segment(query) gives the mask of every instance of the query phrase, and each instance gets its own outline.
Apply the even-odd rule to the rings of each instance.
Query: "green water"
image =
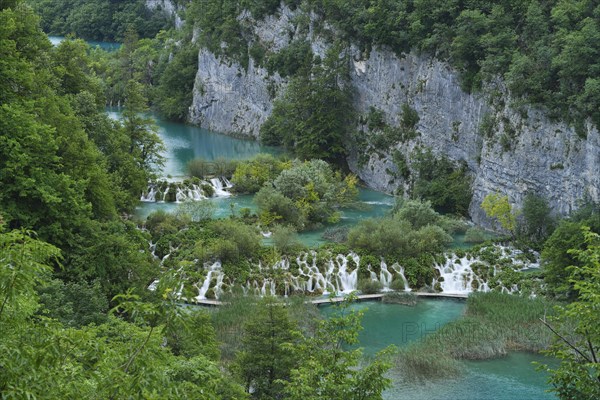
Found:
[[[238,160],[248,159],[260,153],[281,154],[282,150],[272,147],[260,145],[257,141],[240,139],[209,131],[198,127],[185,124],[166,121],[152,114],[159,129],[158,133],[165,145],[165,150],[163,154],[165,162],[161,175],[167,177],[181,177],[186,175],[186,163],[195,158],[200,158],[210,161],[220,158]],[[351,226],[361,219],[383,215],[394,205],[394,197],[365,188],[360,188],[359,193],[360,208],[356,209],[342,209],[342,220],[334,226]],[[242,208],[249,208],[256,212],[256,206],[249,195],[238,195],[227,198],[214,198],[209,200],[216,204],[216,217],[228,217],[232,212],[237,213]],[[147,217],[150,213],[157,210],[174,211],[178,205],[171,203],[141,203],[136,209],[136,216],[143,218]],[[325,242],[322,238],[323,229],[301,233],[300,238],[305,245],[315,247]],[[120,111],[117,107],[107,108],[108,115],[114,119],[120,119]]]
[[[465,309],[465,300],[444,300],[422,299],[413,307],[394,304],[386,304],[379,302],[362,302],[350,304],[350,309],[365,311],[362,322],[364,328],[359,335],[360,345],[363,349],[365,355],[373,355],[384,348],[392,344],[401,347],[413,341],[419,340],[426,335],[438,329],[445,324],[460,317]],[[335,307],[327,306],[320,309],[325,316],[335,312]]]
[[[549,387],[546,382],[547,377],[545,373],[536,371],[532,361],[549,362],[546,357],[527,353],[511,353],[506,357],[492,360],[464,362],[464,371],[458,378],[444,379],[427,382],[404,382],[391,371],[390,376],[394,381],[394,386],[384,393],[384,399],[439,400],[453,399],[476,400],[488,400],[556,399],[552,394],[545,392]],[[401,347],[430,333],[447,323],[460,317],[464,311],[465,302],[457,300],[444,300],[423,299],[414,307],[375,302],[355,303],[351,307],[358,310],[366,310],[363,320],[363,330],[360,334],[360,344],[366,355],[371,355],[391,344]],[[334,310],[330,307],[326,307],[321,310],[324,315],[328,315]]]
[[[120,48],[121,44],[119,43],[113,42],[91,41],[85,41],[92,47],[99,47],[107,51],[114,51]],[[66,38],[62,36],[48,36],[49,39],[54,46],[55,46],[62,42]]]

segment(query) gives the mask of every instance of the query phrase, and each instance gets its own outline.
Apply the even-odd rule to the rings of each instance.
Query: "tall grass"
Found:
[[[548,347],[551,341],[551,332],[544,327],[539,318],[551,313],[554,304],[544,299],[531,299],[514,295],[492,292],[490,293],[473,293],[467,301],[467,307],[464,317],[447,324],[437,331],[422,340],[407,347],[400,352],[396,363],[403,376],[413,379],[431,379],[455,374],[460,371],[460,365],[456,360],[481,360],[505,356],[510,350],[538,352]]]

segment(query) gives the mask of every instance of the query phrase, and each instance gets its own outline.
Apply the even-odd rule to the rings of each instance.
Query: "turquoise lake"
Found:
[[[477,362],[464,362],[464,372],[459,378],[447,379],[424,383],[404,383],[399,379],[394,379],[395,385],[384,393],[385,400],[400,399],[422,400],[439,399],[491,400],[556,399],[553,395],[544,391],[548,389],[545,374],[536,371],[531,362],[545,360],[542,356],[524,353],[513,353],[504,358]],[[363,319],[364,330],[360,333],[360,342],[366,355],[371,355],[391,344],[403,346],[457,318],[464,312],[464,302],[453,300],[426,300],[412,307],[374,302],[352,304],[355,309],[368,309]],[[236,159],[248,159],[261,152],[276,154],[282,151],[275,148],[262,146],[255,141],[243,140],[216,133],[194,126],[166,121],[155,117],[159,129],[159,133],[165,144],[165,165],[161,175],[168,177],[184,177],[187,162],[195,158],[203,158],[210,161],[217,158]],[[361,209],[345,209],[341,220],[336,226],[350,226],[357,223],[360,219],[383,215],[390,210],[395,201],[394,197],[362,187],[359,193]],[[213,198],[209,200],[217,204],[216,217],[226,217],[242,208],[256,209],[252,195],[239,195],[226,198]],[[174,211],[178,205],[173,203],[141,203],[136,211],[136,216],[143,217],[158,209]],[[301,233],[301,239],[306,245],[316,246],[324,242],[321,230]],[[462,237],[457,236],[452,247],[465,247]],[[116,109],[108,109],[109,116],[118,120],[120,112]],[[329,312],[326,306],[322,311],[325,315]]]
[[[389,375],[395,381],[394,385],[384,393],[384,399],[437,400],[455,399],[459,400],[516,400],[529,399],[534,400],[557,399],[553,394],[546,392],[549,387],[546,373],[537,371],[532,362],[548,362],[547,358],[537,354],[514,352],[502,358],[483,361],[465,361],[463,372],[459,377],[451,379],[442,379],[429,382],[404,382],[400,379],[394,379],[394,370]],[[376,302],[353,303],[351,309],[365,311],[362,323],[364,328],[359,335],[360,345],[367,356],[372,355],[392,344],[401,347],[418,340],[447,323],[460,317],[465,310],[465,302],[461,300],[421,299],[414,307]],[[326,316],[334,310],[328,306],[321,309],[322,313]]]
[[[92,47],[99,47],[107,51],[113,51],[118,49],[122,44],[113,42],[91,41],[85,41]],[[51,43],[56,46],[66,38],[62,36],[48,36]]]
[[[195,126],[163,120],[155,115],[152,115],[158,127],[158,133],[165,145],[165,164],[160,175],[165,177],[182,178],[186,175],[186,164],[195,157],[210,161],[220,158],[238,160],[249,159],[260,153],[281,154],[281,149],[260,145],[257,141],[240,139],[217,133]],[[342,220],[334,226],[352,226],[362,219],[371,217],[382,216],[395,204],[395,197],[366,188],[360,188],[359,195],[360,209],[343,209]],[[225,217],[230,215],[232,211],[237,212],[242,208],[249,208],[255,212],[256,208],[251,195],[238,195],[230,197],[213,198],[209,200],[216,204],[216,217]],[[152,212],[158,210],[174,211],[178,205],[174,203],[151,203],[143,202],[137,207],[136,212],[137,217],[144,218]],[[301,233],[300,238],[307,246],[316,246],[324,242],[322,238],[323,229]],[[108,115],[115,120],[120,118],[119,108],[107,108]]]

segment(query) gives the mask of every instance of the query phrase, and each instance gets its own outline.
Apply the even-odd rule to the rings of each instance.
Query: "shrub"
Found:
[[[364,294],[374,294],[379,293],[382,289],[383,288],[382,284],[378,281],[373,280],[369,279],[362,279],[358,281],[358,290],[362,292]]]
[[[197,177],[198,178],[203,179],[207,176],[215,174],[211,163],[203,159],[192,159],[187,164],[187,170],[189,175],[193,177]]]
[[[467,229],[464,240],[467,243],[482,243],[486,241],[486,235],[485,231],[480,228],[474,227]]]
[[[407,292],[389,292],[384,295],[382,299],[382,303],[393,304],[400,304],[410,306],[415,306],[418,300],[417,296],[413,293]]]
[[[280,253],[285,254],[292,254],[297,252],[303,248],[304,246],[300,240],[296,231],[293,227],[288,226],[284,226],[278,225],[273,230],[273,245]]]
[[[404,281],[399,277],[396,277],[390,284],[390,289],[398,292],[402,292],[406,289]]]

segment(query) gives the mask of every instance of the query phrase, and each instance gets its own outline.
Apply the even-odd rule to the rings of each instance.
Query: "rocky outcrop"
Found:
[[[193,101],[190,111],[190,118],[192,122],[198,124],[207,129],[220,132],[238,134],[257,137],[260,127],[271,113],[276,93],[281,92],[283,82],[279,75],[269,76],[265,69],[255,66],[254,60],[250,59],[248,67],[245,71],[239,63],[230,61],[217,56],[205,49],[201,49],[199,53],[199,69],[195,81]]]
[[[404,183],[400,180],[391,178],[390,173],[397,168],[391,157],[396,149],[408,157],[417,146],[431,149],[436,154],[445,154],[449,159],[466,163],[474,178],[474,194],[470,212],[474,222],[485,223],[485,216],[479,206],[486,195],[496,191],[507,195],[518,207],[527,193],[532,192],[547,198],[556,213],[565,214],[574,209],[583,197],[600,202],[600,136],[597,129],[588,124],[586,140],[577,135],[573,128],[563,123],[550,121],[542,111],[529,107],[512,108],[509,95],[499,82],[494,88],[495,93],[505,93],[500,102],[480,94],[469,94],[461,90],[457,73],[448,64],[427,56],[408,54],[400,58],[386,49],[375,49],[366,55],[352,48],[351,79],[356,90],[355,105],[359,113],[366,114],[371,106],[384,112],[388,124],[396,126],[400,123],[402,106],[406,103],[419,114],[418,137],[394,146],[359,163],[359,154],[365,149],[352,149],[348,159],[351,169],[370,186],[379,190],[393,192]],[[193,103],[190,109],[191,121],[212,130],[257,137],[261,125],[271,113],[274,99],[282,93],[286,83],[278,74],[270,75],[251,60],[247,69],[234,62],[217,56],[204,49],[200,51]],[[279,15],[254,24],[254,35],[264,44],[276,50],[284,47],[297,32],[292,12],[284,7]],[[316,53],[323,54],[328,44],[314,34],[311,28],[308,36]]]
[[[180,28],[182,25],[182,20],[178,13],[181,10],[169,0],[146,0],[145,4],[147,9],[155,11],[161,11],[170,16],[174,18],[174,23],[176,28]]]

